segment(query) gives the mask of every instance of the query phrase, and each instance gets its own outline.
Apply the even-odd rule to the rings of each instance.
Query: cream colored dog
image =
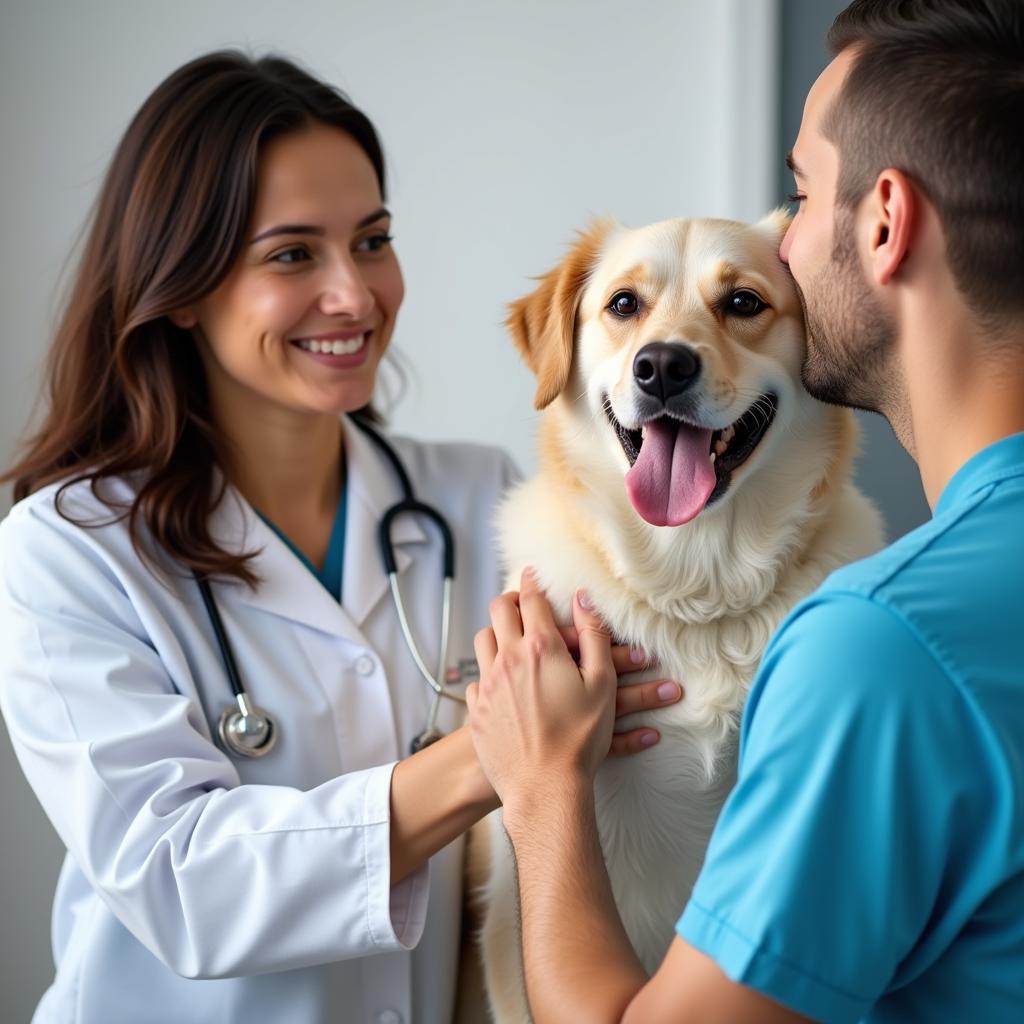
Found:
[[[649,972],[659,965],[696,878],[714,822],[734,778],[737,727],[743,703],[766,644],[789,610],[838,566],[876,551],[884,542],[878,513],[850,482],[857,435],[852,413],[811,399],[799,383],[805,344],[799,299],[777,253],[786,218],[776,213],[755,226],[717,220],[673,220],[634,230],[603,221],[580,237],[562,264],[546,275],[533,293],[513,304],[507,325],[538,382],[535,405],[542,410],[539,474],[510,493],[500,518],[510,588],[517,587],[522,568],[533,566],[560,620],[569,621],[573,592],[584,587],[617,639],[640,646],[658,660],[657,674],[679,680],[686,690],[682,703],[620,722],[622,729],[650,723],[663,737],[651,750],[605,763],[595,782],[602,845],[619,912],[636,951]],[[529,1021],[521,965],[514,861],[497,812],[471,842],[471,877],[482,878],[484,971],[493,1017],[501,1023]]]

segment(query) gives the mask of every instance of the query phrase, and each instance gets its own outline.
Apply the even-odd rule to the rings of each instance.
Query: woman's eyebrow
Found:
[[[251,239],[250,245],[270,237],[283,234],[307,234],[322,236],[326,233],[323,228],[315,225],[291,224],[282,224],[267,229]],[[355,226],[355,230],[360,230],[378,220],[390,217],[390,213],[384,206],[362,218]]]
[[[356,225],[357,230],[368,226],[378,220],[391,217],[390,211],[386,207],[382,207],[363,218]]]

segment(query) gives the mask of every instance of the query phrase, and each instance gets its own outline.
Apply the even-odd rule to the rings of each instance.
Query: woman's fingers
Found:
[[[608,757],[618,757],[638,753],[649,748],[659,742],[660,736],[656,730],[649,728],[639,728],[625,732],[613,734],[608,753]]]
[[[625,685],[618,688],[616,695],[616,718],[636,712],[661,708],[677,703],[683,696],[682,686],[671,680],[661,679],[648,682]]]
[[[621,676],[654,667],[657,663],[641,647],[613,644],[611,652],[617,674]],[[577,630],[573,624],[557,627],[563,639],[573,657],[578,660],[579,656],[579,643]]]

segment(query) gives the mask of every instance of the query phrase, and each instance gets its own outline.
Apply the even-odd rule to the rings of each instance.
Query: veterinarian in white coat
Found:
[[[56,977],[35,1014],[38,1023],[355,1022],[442,1024],[453,1011],[461,910],[461,833],[496,805],[454,701],[442,700],[435,723],[447,735],[409,758],[410,743],[429,723],[433,696],[404,639],[377,543],[378,525],[403,494],[403,470],[415,495],[442,515],[453,534],[456,561],[447,656],[441,661],[443,548],[429,515],[400,515],[391,526],[396,580],[421,659],[458,693],[475,672],[472,642],[500,585],[491,526],[493,508],[513,475],[508,459],[492,449],[392,441],[397,464],[345,414],[367,409],[404,292],[383,197],[384,166],[374,128],[344,97],[286,61],[220,53],[204,56],[176,71],[148,98],[120,143],[104,184],[50,359],[49,414],[9,473],[18,502],[0,528],[0,701],[24,772],[68,849],[53,908]],[[218,730],[223,712],[236,706],[237,683],[274,724],[258,756],[242,756]],[[655,705],[656,684],[626,687],[621,713]],[[615,753],[643,748],[636,729],[616,740]],[[638,667],[620,647],[619,671]]]
[[[373,537],[382,512],[401,496],[390,468],[358,429],[345,428],[349,491],[345,572],[341,605],[244,501],[232,491],[216,521],[217,532],[261,552],[252,566],[267,583],[253,591],[239,582],[213,584],[219,609],[250,697],[273,716],[280,738],[266,758],[230,758],[215,741],[218,717],[233,698],[196,581],[179,575],[165,590],[138,559],[123,522],[87,532],[56,515],[51,486],[19,504],[0,529],[3,587],[0,641],[5,715],[24,770],[69,851],[57,890],[53,938],[59,973],[38,1014],[44,1020],[317,1020],[330,1008],[336,1019],[387,1022],[447,1019],[453,999],[461,897],[461,843],[452,843],[394,887],[389,880],[389,798],[392,770],[428,717],[430,695],[400,638]],[[472,636],[500,582],[492,564],[469,556],[491,546],[489,519],[476,510],[492,507],[508,480],[508,462],[489,451],[467,446],[429,447],[406,442],[397,446],[419,494],[446,515],[466,556],[455,592],[449,665],[472,657]],[[439,542],[414,520],[404,519],[394,530],[400,584],[424,658],[435,663],[441,591]],[[81,484],[69,493],[66,509],[100,518],[105,510]],[[447,731],[458,723],[457,704],[444,700],[439,724]]]
[[[57,976],[35,1015],[39,1022],[444,1021],[453,1006],[461,904],[461,832],[495,803],[462,729],[409,759],[410,743],[426,726],[433,695],[403,641],[377,544],[378,524],[404,491],[384,451],[342,414],[367,406],[404,291],[383,202],[383,166],[373,128],[345,99],[289,64],[221,54],[201,58],[172,75],[144,105],[115,154],[52,359],[50,417],[12,473],[18,502],[0,529],[0,669],[4,712],[23,770],[68,849],[56,895],[53,929]],[[417,496],[448,520],[458,555],[445,672],[439,672],[443,581],[439,533],[423,515],[397,517],[392,530],[398,584],[424,661],[458,691],[489,601],[499,589],[490,514],[513,473],[506,457],[490,449],[391,442]],[[247,697],[272,717],[274,742],[259,756],[240,756],[217,732],[222,713],[237,703],[199,580],[208,586]],[[436,724],[450,733],[461,721],[461,705],[444,699]]]

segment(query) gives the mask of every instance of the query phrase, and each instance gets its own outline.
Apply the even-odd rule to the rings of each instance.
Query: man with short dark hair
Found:
[[[527,991],[536,1023],[642,1022],[947,1021],[968,1024],[1024,1020],[1024,110],[1024,2],[1012,0],[855,0],[832,26],[834,59],[811,89],[791,160],[800,208],[779,252],[801,289],[809,334],[804,384],[821,399],[882,412],[919,466],[934,519],[884,551],[834,574],[786,620],[766,652],[744,716],[738,780],[716,827],[703,868],[661,968],[648,980],[633,954],[615,910],[594,824],[593,773],[609,741],[615,678],[601,624],[578,599],[573,614],[582,639],[579,668],[557,642],[549,607],[528,576],[518,597],[501,598],[500,628],[482,637],[481,683],[470,690],[471,722],[480,759],[501,797],[519,876]]]

